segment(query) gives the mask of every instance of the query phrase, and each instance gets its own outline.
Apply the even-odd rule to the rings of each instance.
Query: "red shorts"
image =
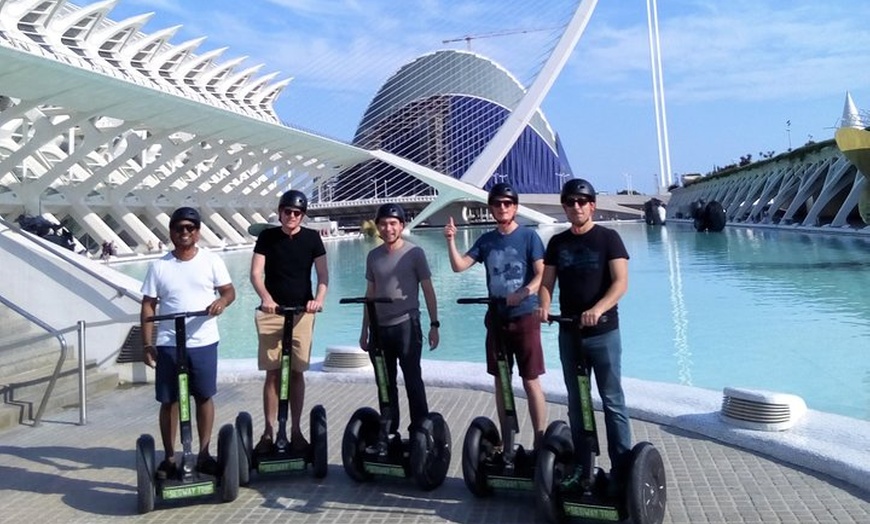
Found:
[[[503,338],[510,368],[512,368],[515,359],[520,376],[524,379],[531,380],[545,373],[545,369],[541,339],[541,323],[539,317],[533,313],[511,319],[504,327]],[[486,344],[487,372],[491,375],[498,374],[497,357],[497,339],[494,335],[494,329],[488,312],[484,321],[487,328]]]

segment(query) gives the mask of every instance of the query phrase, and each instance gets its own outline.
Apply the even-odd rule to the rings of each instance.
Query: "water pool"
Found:
[[[800,395],[812,409],[870,420],[870,284],[870,239],[777,230],[727,228],[721,233],[697,233],[690,225],[670,224],[666,227],[651,227],[638,223],[609,224],[620,232],[631,256],[629,291],[620,304],[624,352],[623,375],[639,379],[680,384],[716,390],[729,386],[762,389]],[[458,306],[454,300],[461,296],[485,296],[483,268],[478,266],[458,275],[451,271],[441,230],[413,232],[409,239],[426,249],[433,275],[442,323],[440,347],[423,355],[428,359],[483,362],[483,306]],[[331,286],[323,313],[318,316],[312,356],[322,359],[328,346],[357,344],[362,308],[337,303],[343,297],[363,295],[365,256],[376,240],[363,238],[327,242]],[[221,359],[254,359],[257,350],[252,310],[260,303],[248,280],[250,249],[225,253],[224,257],[237,288],[238,301],[219,319],[222,337]],[[554,373],[559,366],[555,326],[543,326],[543,339],[548,368]],[[118,270],[141,280],[147,268],[147,261],[114,265]],[[459,248],[468,247],[485,229],[462,229],[457,238]],[[539,229],[544,242],[561,227]]]

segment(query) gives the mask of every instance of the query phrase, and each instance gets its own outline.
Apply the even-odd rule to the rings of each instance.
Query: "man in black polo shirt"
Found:
[[[301,191],[289,190],[283,194],[279,202],[278,211],[281,227],[268,228],[260,233],[255,244],[250,273],[251,283],[262,301],[255,318],[259,337],[258,368],[267,372],[263,392],[265,428],[257,448],[258,452],[268,452],[273,444],[277,422],[284,315],[276,314],[277,306],[294,307],[305,306],[305,312],[294,317],[290,380],[290,396],[291,448],[306,449],[308,444],[301,431],[300,420],[303,411],[305,387],[304,374],[309,365],[315,313],[322,308],[328,285],[328,273],[325,247],[319,234],[315,231],[301,226],[307,207],[307,198]],[[317,274],[316,292],[312,292],[312,266]]]

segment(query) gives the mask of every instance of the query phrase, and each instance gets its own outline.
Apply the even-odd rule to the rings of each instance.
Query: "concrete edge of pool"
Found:
[[[693,387],[646,381],[624,377],[624,387],[632,418],[689,431],[740,448],[753,451],[799,467],[825,474],[847,482],[870,493],[870,422],[810,409],[793,427],[785,431],[771,432],[741,429],[720,419],[722,392]],[[485,373],[485,364],[423,359],[423,374],[426,385],[487,391],[493,391],[492,379]],[[219,364],[219,382],[239,382],[262,380],[262,372],[257,371],[255,359],[221,360]],[[362,382],[374,381],[371,370],[344,373],[322,371],[322,359],[314,359],[310,370],[306,375],[307,381]],[[566,393],[561,374],[551,372],[540,377],[548,402],[566,404]],[[514,389],[518,397],[524,397],[521,383],[515,375]],[[600,407],[598,396],[594,394],[596,406]]]

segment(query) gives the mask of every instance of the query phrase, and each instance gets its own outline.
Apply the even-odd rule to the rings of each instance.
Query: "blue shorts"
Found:
[[[197,399],[204,400],[213,396],[217,390],[216,382],[217,374],[217,354],[218,342],[205,346],[187,349],[187,360],[189,379],[189,391]],[[155,386],[156,400],[161,403],[173,403],[178,401],[178,383],[176,371],[176,348],[172,346],[158,346],[155,380]]]

